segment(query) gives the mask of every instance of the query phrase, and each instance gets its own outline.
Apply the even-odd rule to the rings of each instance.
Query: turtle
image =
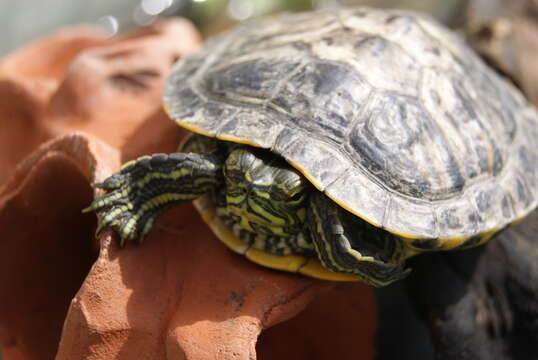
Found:
[[[167,78],[162,98],[167,116],[191,133],[175,153],[146,155],[126,163],[119,171],[95,186],[105,191],[84,210],[99,213],[98,233],[110,227],[116,229],[122,243],[144,240],[163,210],[193,200],[202,217],[225,245],[256,263],[272,268],[333,281],[361,281],[374,286],[384,286],[405,277],[410,271],[405,260],[423,252],[469,248],[486,242],[501,230],[527,216],[538,204],[538,148],[531,145],[538,136],[537,112],[511,83],[493,71],[455,34],[425,14],[403,10],[359,7],[291,13],[248,21],[207,41],[201,50],[176,62]]]

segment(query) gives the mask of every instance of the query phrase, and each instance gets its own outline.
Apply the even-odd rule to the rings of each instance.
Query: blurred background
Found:
[[[194,21],[204,36],[209,36],[225,29],[237,22],[271,13],[282,11],[298,11],[307,9],[333,7],[341,5],[367,5],[381,7],[397,7],[415,9],[429,12],[445,23],[451,23],[461,18],[464,0],[112,0],[96,0],[90,1],[76,0],[28,0],[22,1],[0,0],[0,21],[4,32],[0,40],[0,56],[5,54],[26,43],[64,25],[85,23],[96,25],[111,35],[121,32],[133,27],[148,25],[161,16],[184,16]]]

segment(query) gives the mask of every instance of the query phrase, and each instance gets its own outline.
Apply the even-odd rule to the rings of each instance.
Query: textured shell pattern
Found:
[[[537,204],[538,176],[538,147],[530,145],[538,138],[537,113],[513,86],[486,66],[459,37],[428,17],[405,11],[356,8],[280,16],[244,24],[230,32],[210,40],[200,52],[177,63],[165,87],[164,102],[169,114],[181,126],[201,134],[269,149],[280,155],[301,172],[321,191],[341,206],[370,223],[408,239],[436,239],[445,248],[455,247],[472,237],[495,232],[529,213]]]

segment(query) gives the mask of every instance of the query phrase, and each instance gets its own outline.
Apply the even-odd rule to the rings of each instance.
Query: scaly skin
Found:
[[[141,157],[135,161],[125,164],[119,172],[106,179],[103,183],[93,185],[104,190],[106,194],[95,200],[83,212],[95,211],[101,214],[97,234],[109,227],[116,228],[120,237],[122,246],[128,241],[137,240],[141,242],[150,231],[155,221],[162,212],[171,207],[186,201],[192,200],[220,185],[222,180],[222,162],[214,155],[173,153],[169,155],[161,154]]]
[[[142,241],[151,230],[155,221],[162,212],[185,201],[191,201],[208,192],[213,197],[217,215],[236,237],[249,247],[278,255],[302,256],[306,259],[317,256],[324,266],[334,272],[355,275],[358,279],[375,286],[381,286],[402,278],[408,273],[402,266],[403,262],[401,244],[396,237],[363,221],[342,209],[312,187],[305,178],[282,159],[267,151],[232,144],[228,145],[200,136],[194,136],[184,144],[183,149],[197,152],[152,155],[143,157],[128,163],[117,173],[95,186],[106,191],[105,195],[95,200],[84,212],[95,211],[101,215],[97,234],[109,227],[116,229],[122,246],[129,241]]]

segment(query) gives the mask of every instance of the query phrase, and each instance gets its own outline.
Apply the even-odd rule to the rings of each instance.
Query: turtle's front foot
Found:
[[[99,224],[96,233],[96,237],[104,230],[108,228],[113,228],[117,231],[120,238],[120,245],[123,247],[126,242],[136,240],[141,242],[151,229],[154,222],[161,212],[160,210],[147,201],[153,197],[147,192],[151,189],[144,187],[144,179],[151,168],[147,166],[152,159],[149,157],[143,157],[131,163],[127,163],[120,172],[114,174],[101,183],[97,183],[92,186],[105,190],[105,194],[93,201],[88,207],[83,210],[84,213],[94,211],[100,214]],[[149,163],[144,166],[145,162]]]
[[[127,242],[137,240],[141,242],[151,230],[155,221],[163,211],[182,202],[191,200],[214,188],[218,182],[220,167],[220,162],[210,155],[176,153],[171,155],[159,154],[142,157],[134,161],[126,163],[118,173],[114,174],[101,183],[93,185],[105,191],[104,195],[94,200],[83,212],[95,211],[101,216],[96,233],[97,236],[104,230],[110,227],[115,229],[119,233],[121,247]]]

